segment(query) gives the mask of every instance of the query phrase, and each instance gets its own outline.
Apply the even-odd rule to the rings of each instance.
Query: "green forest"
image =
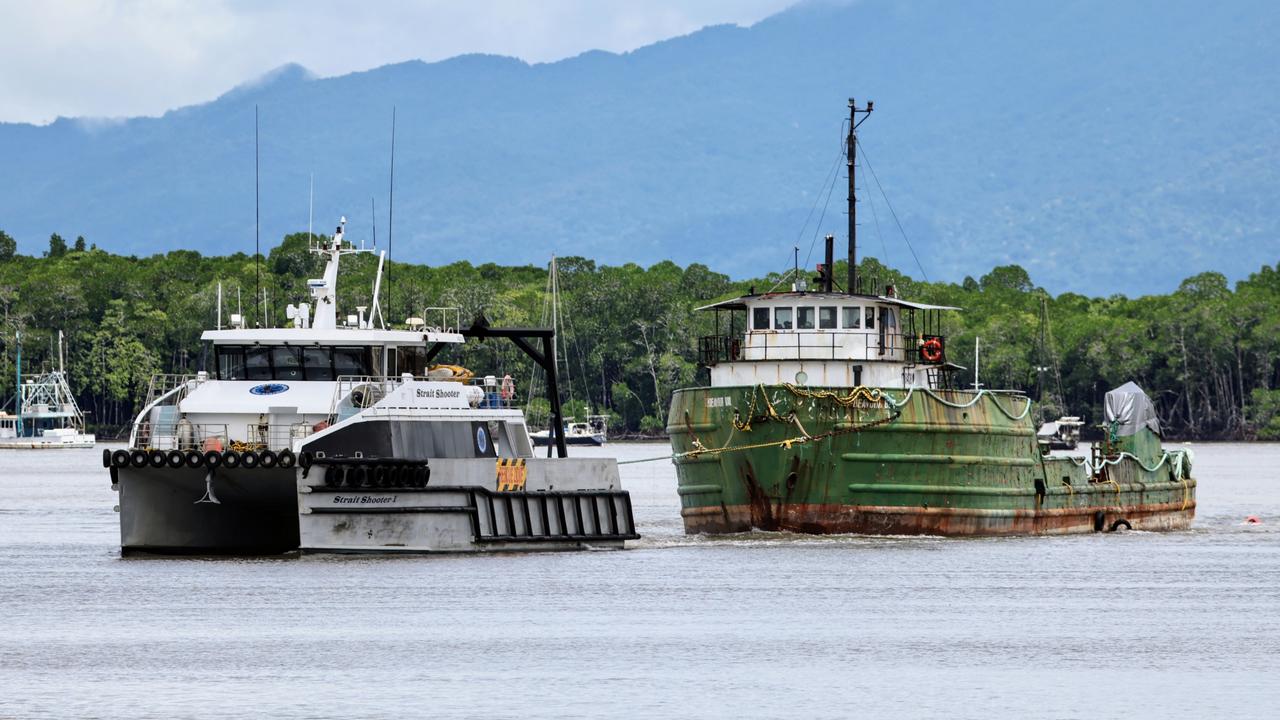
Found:
[[[1168,436],[1189,439],[1280,439],[1280,266],[1265,267],[1234,285],[1215,271],[1191,275],[1171,294],[1140,297],[1049,295],[1015,264],[957,283],[917,281],[868,257],[858,265],[862,277],[881,286],[891,282],[905,299],[964,308],[947,315],[948,359],[969,368],[958,379],[971,384],[975,338],[981,337],[981,381],[985,387],[1022,389],[1041,400],[1048,417],[1064,411],[1100,423],[1103,393],[1131,379],[1141,385],[1157,404]],[[13,238],[0,230],[0,392],[12,412],[16,333],[21,333],[24,373],[31,374],[57,366],[57,332],[65,333],[65,370],[92,427],[109,437],[129,423],[154,373],[187,373],[202,369],[206,356],[199,337],[216,323],[218,285],[223,287],[223,318],[240,311],[253,323],[286,324],[285,306],[307,300],[305,279],[320,275],[321,261],[309,253],[307,233],[291,234],[258,261],[244,252],[212,257],[188,249],[147,257],[113,255],[84,241],[53,235],[42,257],[18,255]],[[713,315],[694,311],[709,302],[791,281],[780,273],[737,282],[702,265],[604,266],[579,256],[557,259],[563,321],[561,383],[568,379],[566,414],[608,413],[616,434],[661,434],[671,391],[706,380],[697,363],[697,338],[712,333]],[[457,307],[464,326],[483,313],[495,327],[544,325],[548,268],[459,262],[438,267],[389,262],[384,308],[397,325],[410,315],[432,319],[431,307]],[[508,342],[470,343],[445,361],[463,364],[482,374],[512,374],[522,393],[533,376],[529,361]],[[377,258],[359,254],[345,259],[339,283],[340,314],[370,302]]]

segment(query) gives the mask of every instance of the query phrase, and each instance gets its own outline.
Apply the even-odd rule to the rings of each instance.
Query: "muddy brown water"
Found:
[[[410,717],[971,717],[1134,718],[1274,717],[1280,714],[1280,444],[1195,444],[1199,510],[1193,531],[999,539],[816,537],[763,533],[721,538],[683,536],[673,468],[667,461],[622,466],[643,538],[625,552],[391,558],[335,556],[257,559],[120,559],[114,500],[98,451],[0,452],[0,717],[227,717],[405,718]],[[662,444],[618,444],[575,454],[615,454],[625,460],[663,455]]]

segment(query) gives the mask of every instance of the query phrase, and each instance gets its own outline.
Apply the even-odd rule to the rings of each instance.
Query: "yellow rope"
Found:
[[[815,436],[807,434],[782,440],[758,443],[741,446],[729,447],[727,439],[725,447],[710,449],[703,447],[672,455],[673,459],[685,457],[696,457],[703,454],[714,454],[734,452],[780,446],[789,449],[794,445],[814,442],[841,435],[865,430],[894,421],[899,417],[901,413],[895,413],[890,416],[861,425],[852,426],[848,428],[832,431]]]
[[[830,400],[843,407],[852,407],[860,400],[871,403],[883,403],[883,396],[879,389],[856,386],[846,395],[842,395],[830,390],[810,390],[788,383],[783,383],[783,387],[796,396],[818,400]]]

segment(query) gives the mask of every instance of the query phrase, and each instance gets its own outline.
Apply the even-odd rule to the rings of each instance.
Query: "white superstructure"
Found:
[[[701,338],[701,361],[709,367],[712,387],[789,384],[831,387],[879,387],[883,388],[938,387],[947,380],[940,312],[959,308],[910,302],[893,296],[891,287],[887,295],[865,295],[797,290],[748,295],[698,308],[727,315],[727,322],[717,317],[717,334]]]

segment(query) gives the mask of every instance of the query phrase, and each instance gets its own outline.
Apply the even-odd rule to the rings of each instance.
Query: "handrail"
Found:
[[[926,342],[935,339],[945,348],[945,337],[934,335],[914,335],[902,333],[855,332],[834,330],[775,332],[769,331],[753,331],[744,335],[707,335],[699,339],[699,358],[703,365],[711,367],[721,362],[753,362],[775,360],[815,360],[913,362],[925,365],[942,365],[945,361],[945,352],[934,360],[925,359],[920,350]],[[772,342],[768,339],[759,344],[752,342],[753,337],[777,338],[781,341]]]
[[[519,406],[518,397],[513,388],[509,393],[504,393],[502,386],[504,379],[495,377],[494,384],[486,384],[488,378],[476,377],[465,380],[456,380],[406,375],[380,376],[339,376],[336,380],[329,413],[331,423],[344,419],[339,416],[342,402],[350,397],[358,389],[362,389],[362,395],[351,403],[358,412],[375,405],[405,382],[458,382],[464,385],[480,387],[485,391],[479,407],[487,409],[508,409]]]
[[[200,382],[199,376],[195,375],[169,374],[157,374],[152,376],[149,384],[147,401],[134,419],[133,428],[130,434],[130,447],[138,447],[139,438],[138,434],[140,426],[144,424],[150,425],[150,415],[153,409],[162,405],[176,405],[185,397],[185,393]]]

